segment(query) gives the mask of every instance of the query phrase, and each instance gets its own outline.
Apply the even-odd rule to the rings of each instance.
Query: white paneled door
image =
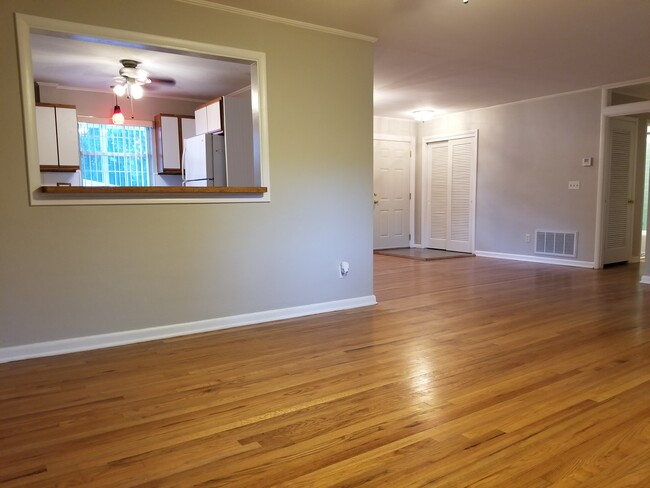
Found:
[[[374,145],[374,249],[381,249],[409,247],[410,243],[409,231],[410,227],[410,143],[405,141],[396,141],[375,139]]]
[[[637,138],[637,121],[632,119],[612,118],[609,122],[607,164],[606,192],[605,237],[603,259],[603,264],[608,264],[627,261],[631,258],[632,248],[634,197],[634,178]]]
[[[473,252],[474,238],[476,159],[476,137],[471,136],[426,144],[426,201],[423,243],[424,247],[462,252]]]

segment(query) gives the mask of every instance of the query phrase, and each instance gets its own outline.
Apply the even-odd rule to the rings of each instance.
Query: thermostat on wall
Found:
[[[585,167],[594,165],[593,164],[593,158],[591,157],[586,157],[582,159],[582,166],[586,166]]]

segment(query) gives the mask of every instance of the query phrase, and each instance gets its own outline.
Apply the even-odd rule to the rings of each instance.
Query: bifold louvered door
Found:
[[[427,144],[427,204],[425,214],[425,247],[463,252],[473,252],[474,201],[476,166],[476,137],[465,137]]]
[[[627,261],[631,258],[632,246],[632,230],[634,203],[634,194],[633,179],[635,164],[637,124],[635,120],[614,118],[609,121],[609,130],[607,172],[606,219],[603,264],[608,264]]]

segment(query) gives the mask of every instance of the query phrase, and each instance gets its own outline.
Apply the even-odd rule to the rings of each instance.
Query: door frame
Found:
[[[415,156],[416,138],[409,136],[401,136],[386,134],[373,134],[373,144],[376,140],[396,142],[405,142],[409,143],[410,152],[409,169],[409,190],[410,194],[409,205],[409,247],[411,248],[415,247],[414,241],[415,237],[415,183],[416,179],[415,176],[416,160]],[[373,182],[374,180],[374,152],[373,150]],[[373,185],[373,192],[374,190],[374,183]]]
[[[609,119],[629,115],[634,115],[650,111],[650,101],[640,102],[618,105],[610,105],[611,99],[611,90],[618,87],[631,85],[639,83],[650,82],[650,77],[638,80],[604,86],[601,91],[601,112],[600,135],[598,158],[598,180],[596,210],[596,225],[594,255],[594,268],[599,269],[603,268],[605,239],[606,215],[605,209],[606,187],[606,162],[609,140]]]
[[[474,173],[470,190],[470,197],[472,201],[470,206],[471,212],[470,252],[475,253],[476,219],[476,201],[478,170],[478,157],[479,129],[425,137],[422,138],[421,152],[422,158],[421,189],[422,193],[421,206],[421,244],[424,248],[425,235],[430,232],[430,225],[427,221],[428,183],[427,179],[430,169],[427,154],[427,144],[465,138],[474,137],[474,154],[473,169]]]

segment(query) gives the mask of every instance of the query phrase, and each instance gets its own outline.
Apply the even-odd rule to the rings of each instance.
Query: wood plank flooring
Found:
[[[650,487],[650,286],[639,284],[639,265],[628,265],[599,271],[480,258],[423,262],[375,255],[375,289],[379,306],[109,349],[0,365],[0,487],[97,487],[357,487]]]

